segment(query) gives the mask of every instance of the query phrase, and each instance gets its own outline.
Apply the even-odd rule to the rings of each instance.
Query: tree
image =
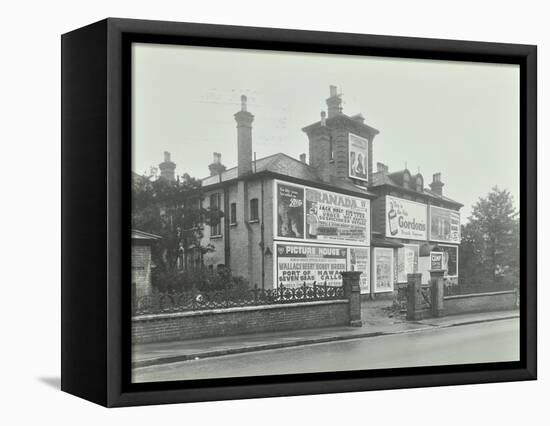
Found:
[[[462,239],[460,249],[460,271],[461,281],[467,284],[475,284],[491,286],[503,284],[516,285],[519,281],[519,213],[514,206],[513,198],[509,191],[494,187],[490,193],[484,198],[480,198],[474,206],[468,223],[462,227]]]
[[[201,181],[184,174],[182,179],[171,181],[158,177],[154,173],[149,176],[133,175],[132,196],[132,227],[161,236],[162,238],[153,248],[152,256],[158,270],[171,275],[178,270],[202,269],[203,265],[204,254],[214,249],[211,244],[203,245],[202,241],[203,235],[202,230],[204,226],[217,225],[223,216],[223,212],[218,209],[202,208],[203,195]]]

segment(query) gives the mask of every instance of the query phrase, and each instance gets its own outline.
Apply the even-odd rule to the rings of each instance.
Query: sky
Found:
[[[253,150],[259,158],[281,152],[296,158],[308,151],[308,139],[302,128],[320,119],[320,112],[325,109],[330,85],[336,85],[343,98],[343,112],[348,115],[363,113],[365,123],[381,131],[374,139],[373,164],[381,162],[389,166],[390,172],[408,168],[412,173],[421,172],[427,185],[431,181],[433,173],[441,172],[445,195],[464,204],[461,213],[463,223],[467,220],[473,204],[497,185],[510,191],[519,207],[519,66],[513,65],[356,56],[145,44],[133,44],[132,53],[132,169],[141,175],[163,161],[163,152],[168,150],[177,166],[176,173],[200,177],[208,176],[213,151],[222,153],[222,163],[229,168],[237,165],[236,123],[233,116],[240,108],[240,95],[248,96],[248,109],[255,117],[253,124]]]

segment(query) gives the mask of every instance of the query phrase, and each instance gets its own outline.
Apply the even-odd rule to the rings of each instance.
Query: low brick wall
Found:
[[[469,313],[493,311],[515,309],[517,301],[517,294],[515,290],[495,292],[448,296],[444,297],[443,302],[444,315],[452,315]]]
[[[280,331],[346,325],[350,325],[350,308],[348,300],[332,300],[301,303],[231,308],[167,314],[145,315],[134,317],[132,321],[132,334],[134,343],[146,343],[164,341],[183,340],[228,335],[274,331]]]

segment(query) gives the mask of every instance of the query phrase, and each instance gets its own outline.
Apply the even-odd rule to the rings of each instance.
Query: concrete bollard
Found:
[[[446,271],[444,270],[430,270],[431,297],[432,307],[432,315],[435,317],[439,317],[444,315],[444,280],[443,278]]]
[[[412,321],[422,319],[422,314],[419,309],[420,305],[422,273],[411,273],[407,275],[407,320]]]
[[[360,281],[361,271],[347,271],[342,273],[343,285],[344,293],[344,297],[348,299],[349,303],[349,307],[350,325],[356,327],[362,327],[361,312],[361,304]]]

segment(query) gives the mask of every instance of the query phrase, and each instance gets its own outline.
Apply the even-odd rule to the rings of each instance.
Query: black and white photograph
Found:
[[[512,64],[244,49],[134,42],[131,49],[131,284],[131,382],[136,383],[510,362],[520,360],[520,66]]]

